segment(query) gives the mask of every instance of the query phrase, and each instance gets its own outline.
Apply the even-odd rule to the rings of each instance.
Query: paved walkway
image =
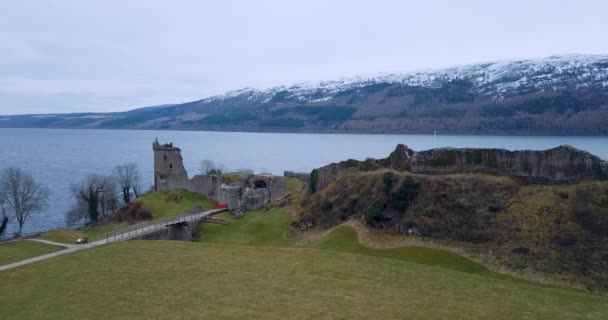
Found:
[[[23,239],[26,241],[30,241],[43,243],[56,246],[68,248],[78,246],[74,244],[69,244],[51,241],[42,239],[31,238],[29,239]]]
[[[75,245],[65,244],[39,239],[26,239],[29,241],[36,241],[66,247],[66,249],[42,255],[16,262],[0,266],[0,271],[12,269],[21,266],[74,252],[88,249],[110,243],[115,242],[128,240],[139,236],[155,232],[167,226],[183,222],[188,222],[200,219],[226,210],[228,209],[215,209],[207,211],[178,217],[154,221],[144,226],[135,226],[129,229],[106,235],[102,238],[96,241],[80,245]]]

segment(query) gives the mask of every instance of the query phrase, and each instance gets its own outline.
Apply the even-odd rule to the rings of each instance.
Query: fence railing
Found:
[[[171,217],[158,220],[153,220],[147,223],[135,225],[108,233],[100,235],[94,240],[99,241],[105,240],[106,242],[126,240],[133,238],[140,235],[148,234],[161,229],[167,226],[185,222],[188,222],[212,215],[221,212],[228,210],[226,209],[213,209],[210,210],[193,214],[189,214],[176,217]]]
[[[165,219],[154,220],[134,225],[97,236],[95,239],[89,239],[97,241],[105,239],[107,242],[125,240],[161,229],[169,225],[175,224],[183,222],[188,222],[227,210],[228,209],[213,209],[211,210],[205,211],[194,214],[186,214],[181,216],[164,218]],[[34,237],[45,232],[43,231],[35,231],[37,232],[22,233],[20,237],[17,238],[15,233],[7,234],[0,236],[0,242],[4,242],[8,241]]]

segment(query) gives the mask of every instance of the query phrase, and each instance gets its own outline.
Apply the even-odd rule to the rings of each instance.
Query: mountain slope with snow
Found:
[[[5,116],[0,118],[0,127],[54,127],[225,130],[317,132],[362,132],[429,133],[435,130],[445,133],[502,134],[599,135],[608,135],[608,129],[604,124],[608,119],[608,55],[562,55],[541,59],[495,62],[416,72],[359,77],[316,83],[306,83],[260,90],[248,88],[192,102],[164,107],[137,109],[121,113],[98,114]]]

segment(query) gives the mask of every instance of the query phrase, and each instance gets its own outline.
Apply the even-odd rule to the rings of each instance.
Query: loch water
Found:
[[[24,233],[38,232],[65,226],[64,216],[72,204],[70,186],[90,174],[110,174],[115,166],[127,162],[134,162],[138,164],[146,186],[151,186],[153,181],[153,162],[152,143],[156,137],[161,143],[170,142],[181,148],[185,166],[190,176],[198,173],[200,160],[208,159],[221,163],[229,170],[245,169],[282,175],[284,170],[309,172],[314,168],[338,161],[349,159],[382,158],[387,156],[399,142],[415,150],[423,150],[435,147],[463,147],[543,150],[565,144],[593,153],[603,159],[608,159],[608,137],[487,136],[443,135],[318,134],[216,132],[188,131],[116,130],[46,129],[1,129],[0,131],[0,169],[11,166],[18,166],[33,176],[50,190],[49,206],[44,210],[31,216],[24,227]],[[15,226],[13,221],[8,233],[14,232]]]

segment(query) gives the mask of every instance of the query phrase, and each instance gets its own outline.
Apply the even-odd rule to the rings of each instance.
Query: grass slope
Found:
[[[278,209],[272,209],[268,211],[261,210],[249,211],[242,219],[234,219],[230,213],[225,213],[215,216],[229,221],[230,225],[204,224],[200,227],[198,242],[271,246],[296,246],[293,242],[288,239],[286,234],[292,220],[289,215]],[[378,257],[389,258],[435,266],[462,271],[501,277],[500,275],[490,272],[482,265],[450,252],[436,249],[410,246],[391,249],[373,249],[359,243],[356,232],[351,226],[344,225],[337,228],[320,240],[307,246],[311,248],[354,253]]]
[[[214,202],[200,194],[183,190],[176,190],[172,191],[167,191],[153,192],[143,195],[136,200],[142,202],[144,208],[150,211],[155,219],[160,219],[190,213],[195,206],[201,206],[204,208],[209,209],[213,207]]]
[[[202,195],[184,190],[176,190],[174,191],[152,192],[140,197],[136,200],[142,202],[143,206],[150,211],[155,219],[160,219],[179,215],[191,212],[192,208],[196,206],[201,206],[204,208],[211,208],[215,203]],[[101,235],[118,230],[128,226],[124,224],[115,224],[113,225],[107,225],[77,229],[59,228],[45,232],[37,236],[38,238],[63,243],[73,244],[78,238],[87,237],[90,241],[94,241]]]
[[[358,242],[356,231],[350,226],[342,225],[317,242],[310,245],[310,247],[321,249],[353,253],[401,260],[462,271],[466,272],[484,274],[493,274],[482,265],[450,252],[443,250],[412,246],[407,246],[391,249],[378,249],[370,248]]]
[[[19,261],[48,253],[54,252],[63,249],[57,246],[49,245],[44,243],[29,241],[16,241],[14,242],[9,242],[0,244],[0,265],[6,264]]]
[[[51,230],[43,233],[37,236],[37,238],[52,241],[63,243],[72,244],[79,238],[87,237],[89,241],[93,241],[97,239],[101,235],[108,233],[121,228],[124,225],[106,225],[108,226],[90,227],[79,229],[74,229],[60,228]]]
[[[292,220],[288,215],[277,209],[273,209],[268,211],[260,210],[248,211],[243,218],[236,219],[229,213],[224,213],[214,216],[215,217],[229,221],[230,225],[224,225],[209,223],[201,225],[199,237],[196,241],[212,243],[244,244],[249,245],[278,246],[289,246],[293,243],[287,239],[286,233]]]
[[[595,296],[567,289],[548,288],[483,277],[478,275],[383,258],[313,249],[245,246],[164,241],[130,241],[79,252],[1,273],[0,292],[11,292],[0,300],[0,319],[6,319],[245,319],[257,318],[266,319],[402,319],[406,318],[445,319],[604,319],[608,311],[608,297]]]

